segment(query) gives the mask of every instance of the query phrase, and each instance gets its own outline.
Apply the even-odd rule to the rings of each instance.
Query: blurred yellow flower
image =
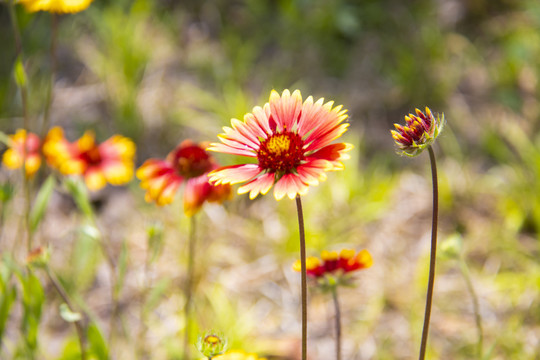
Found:
[[[19,0],[20,3],[23,4],[27,11],[31,12],[44,11],[61,14],[70,13],[76,13],[87,9],[93,0]]]
[[[23,129],[18,129],[15,134],[9,136],[11,143],[10,147],[3,153],[2,161],[7,168],[16,169],[22,167],[24,157],[25,159],[25,170],[26,176],[31,177],[37,172],[41,165],[41,161],[40,146],[41,142],[38,136],[33,133],[28,133]],[[26,147],[26,154],[24,154],[24,150]]]
[[[259,357],[255,354],[249,353],[244,352],[246,351],[235,350],[234,351],[230,351],[218,356],[217,356],[212,359],[219,360],[266,360],[265,358],[261,358]]]
[[[101,144],[96,143],[93,131],[88,131],[74,143],[67,142],[61,128],[55,126],[48,134],[43,147],[43,151],[49,164],[65,175],[82,175],[88,188],[95,191],[101,189],[108,183],[112,185],[124,185],[133,178],[134,168],[135,144],[128,138],[118,135],[113,136]]]

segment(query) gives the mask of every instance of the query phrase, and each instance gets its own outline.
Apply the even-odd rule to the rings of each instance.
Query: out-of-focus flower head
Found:
[[[352,149],[352,145],[345,143],[331,144],[347,130],[348,124],[342,122],[347,118],[346,110],[342,110],[342,106],[333,107],[333,101],[325,103],[323,98],[315,102],[310,95],[303,103],[300,91],[296,90],[291,95],[288,89],[280,95],[273,89],[268,103],[262,107],[256,107],[249,113],[244,116],[244,121],[232,119],[232,128],[224,127],[224,133],[219,135],[220,143],[212,143],[208,150],[254,158],[258,162],[223,167],[210,173],[210,181],[216,184],[233,184],[247,182],[238,189],[238,194],[249,193],[252,200],[260,193],[264,195],[274,186],[274,196],[277,201],[286,195],[291,199],[307,193],[310,185],[316,185],[327,178],[325,172],[345,168],[341,161],[349,158],[346,152]]]
[[[350,281],[349,274],[355,271],[372,267],[373,261],[371,254],[366,250],[362,250],[357,253],[352,249],[344,249],[339,252],[333,251],[329,251],[325,250],[321,252],[321,258],[311,256],[306,259],[306,272],[309,277],[316,279],[319,285],[333,286],[340,285],[349,285]],[[298,259],[293,266],[293,270],[301,272],[301,263]]]
[[[44,246],[40,246],[32,250],[28,255],[26,261],[27,264],[31,266],[39,267],[43,267],[47,266],[50,258],[50,250],[49,248]]]
[[[10,147],[3,153],[2,161],[7,168],[16,169],[22,167],[24,160],[25,172],[27,177],[33,176],[39,169],[41,165],[41,142],[38,136],[32,132],[28,133],[23,129],[18,129],[15,134],[9,136],[10,142]]]
[[[141,187],[146,190],[145,198],[147,202],[155,201],[157,205],[163,206],[172,202],[177,191],[181,184],[185,181],[184,198],[184,208],[186,215],[191,216],[200,210],[205,201],[221,203],[231,197],[232,193],[230,185],[212,185],[207,176],[210,171],[218,167],[213,157],[206,153],[206,143],[195,144],[190,140],[185,140],[180,144],[164,159],[149,159],[137,170],[136,175],[141,181]]]
[[[215,356],[223,354],[227,350],[228,340],[222,333],[214,331],[208,331],[203,334],[199,335],[196,345],[197,349],[207,358],[214,358]]]
[[[253,353],[248,353],[244,351],[240,350],[231,350],[233,351],[228,351],[225,353],[221,355],[219,355],[212,359],[219,360],[266,360],[266,358],[262,358]]]
[[[70,13],[76,13],[87,9],[93,0],[19,0],[20,3],[24,5],[25,9],[29,12],[45,11],[53,13],[63,14]]]
[[[135,144],[128,138],[118,135],[113,136],[101,144],[96,143],[94,133],[90,131],[85,132],[82,137],[72,143],[66,140],[62,128],[54,127],[49,131],[43,147],[43,151],[49,164],[65,175],[82,175],[88,188],[94,191],[101,189],[108,183],[112,185],[123,185],[132,180],[134,169]]]
[[[391,130],[391,133],[399,149],[400,153],[411,157],[420,154],[425,148],[433,143],[442,130],[444,125],[444,114],[434,116],[429,108],[425,107],[425,113],[418,109],[414,109],[416,114],[410,114],[405,116],[406,124],[405,126],[394,124],[396,130]]]

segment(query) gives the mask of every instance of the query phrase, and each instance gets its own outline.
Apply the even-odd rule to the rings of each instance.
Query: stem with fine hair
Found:
[[[432,226],[431,241],[431,249],[430,262],[428,286],[426,298],[426,303],[422,336],[419,360],[424,360],[425,356],[428,336],[431,313],[435,275],[436,257],[437,237],[438,215],[438,183],[436,162],[435,155],[431,146],[428,146],[428,150],[430,158],[431,170],[432,174],[433,192]]]
[[[196,222],[195,215],[190,217],[190,229],[188,243],[188,255],[187,276],[185,288],[185,297],[186,297],[184,309],[185,324],[184,341],[184,360],[189,359],[190,354],[189,347],[189,342],[191,327],[191,316],[190,316],[193,293],[195,255],[196,235]]]
[[[469,292],[473,302],[473,310],[475,319],[475,323],[477,330],[478,339],[477,344],[477,349],[478,359],[481,360],[483,355],[483,331],[481,314],[480,313],[478,297],[473,286],[468,265],[461,254],[459,258],[460,269],[465,280],[468,291]]]
[[[332,296],[335,312],[335,320],[336,342],[336,358],[337,360],[341,360],[341,313],[340,308],[337,291],[337,286],[332,287]]]
[[[302,311],[302,355],[301,360],[307,360],[307,284],[306,261],[306,256],[305,235],[303,213],[301,199],[300,195],[297,194],[296,199],[298,218],[299,226],[300,248],[301,270],[301,289]]]
[[[74,307],[68,295],[59,281],[48,265],[45,267],[45,271],[54,287],[63,300],[66,304],[71,312],[75,312]],[[84,335],[84,330],[81,324],[82,319],[74,322],[73,323],[76,329],[77,335],[79,342],[81,354],[81,360],[87,360],[86,349]]]

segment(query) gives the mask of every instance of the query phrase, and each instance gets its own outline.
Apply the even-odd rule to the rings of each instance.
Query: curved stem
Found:
[[[74,307],[68,295],[61,284],[58,280],[55,275],[47,265],[45,270],[51,282],[56,290],[68,307],[71,312],[75,312]],[[83,328],[81,324],[81,320],[75,321],[73,323],[76,329],[77,334],[79,342],[81,354],[81,360],[86,360],[86,349],[84,337],[84,332]]]
[[[335,312],[335,318],[336,340],[336,358],[337,360],[341,360],[341,313],[340,308],[337,291],[337,287],[335,285],[332,290],[332,295]]]
[[[471,280],[470,271],[466,262],[464,258],[460,255],[459,261],[460,265],[460,269],[462,273],[465,280],[468,291],[472,299],[473,303],[473,310],[475,319],[475,323],[477,330],[478,338],[477,347],[478,359],[481,360],[483,355],[483,333],[482,320],[479,307],[479,301],[473,285]]]
[[[304,226],[303,213],[301,199],[300,195],[297,195],[296,198],[297,209],[299,226],[300,248],[301,270],[301,280],[302,314],[302,360],[307,360],[307,284],[306,261],[306,257],[305,234]]]
[[[428,286],[426,298],[426,304],[420,351],[419,358],[421,360],[425,359],[425,355],[428,335],[432,304],[433,292],[435,277],[436,256],[437,238],[438,214],[438,182],[435,155],[431,146],[428,146],[428,150],[430,158],[433,188],[433,199],[432,222],[431,247],[430,264]]]
[[[191,327],[191,306],[193,293],[195,253],[196,237],[196,223],[195,216],[190,217],[190,230],[188,242],[188,257],[187,278],[185,290],[185,294],[186,300],[184,308],[185,325],[184,342],[184,360],[188,360],[190,355],[189,346],[189,342]]]

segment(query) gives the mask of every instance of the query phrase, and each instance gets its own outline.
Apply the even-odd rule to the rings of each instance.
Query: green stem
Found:
[[[307,360],[307,284],[306,261],[306,256],[305,235],[303,213],[301,199],[300,195],[297,195],[296,198],[297,209],[299,226],[300,248],[301,270],[301,290],[302,312],[302,360]]]
[[[10,0],[12,1],[7,1],[9,14],[12,25],[12,29],[14,34],[15,45],[16,49],[16,56],[19,56],[22,52],[22,43],[20,31],[17,20],[14,7],[16,2],[15,0]]]
[[[50,111],[52,103],[54,96],[54,86],[56,74],[56,69],[57,65],[56,54],[57,43],[58,33],[58,28],[59,16],[53,12],[51,15],[51,30],[50,59],[50,77],[48,87],[47,95],[45,104],[44,111],[42,126],[41,131],[41,137],[44,138],[48,129],[50,126]]]
[[[26,237],[27,251],[30,252],[33,246],[33,239],[30,222],[31,195],[29,178],[26,175],[26,163],[27,153],[26,140],[23,146],[23,161],[22,170],[23,178],[24,208],[24,219],[26,230]],[[8,1],[8,9],[14,35],[16,58],[21,63],[24,68],[24,63],[22,59],[22,50],[23,50],[21,34],[15,11],[15,0]],[[22,83],[17,82],[20,87],[23,116],[23,127],[28,135],[30,128],[30,121],[28,113],[28,91],[26,81],[20,82]]]
[[[189,359],[190,355],[189,347],[190,343],[191,321],[191,309],[193,293],[194,273],[196,242],[196,220],[194,214],[190,219],[190,229],[188,243],[188,254],[187,277],[185,288],[185,295],[186,299],[184,309],[185,326],[184,339],[184,360]]]
[[[58,280],[55,275],[47,265],[45,270],[51,282],[56,290],[68,307],[71,312],[75,312],[74,307],[67,293],[61,284]],[[84,335],[84,330],[81,324],[81,320],[78,321],[74,321],[73,323],[76,329],[77,334],[79,342],[81,354],[81,360],[87,360],[86,349]]]
[[[336,358],[337,360],[341,360],[341,313],[340,308],[337,291],[337,286],[332,287],[332,296],[335,312],[335,319],[336,341]]]
[[[150,253],[151,249],[148,245],[146,252],[145,262],[144,269],[144,282],[142,294],[142,298],[140,310],[140,314],[141,330],[139,331],[137,343],[137,353],[139,359],[145,359],[148,357],[146,351],[146,336],[148,328],[146,324],[147,312],[145,307],[151,285],[151,280],[149,275],[150,269]]]
[[[464,258],[460,255],[459,262],[461,271],[465,280],[468,291],[472,299],[473,303],[473,310],[475,318],[475,323],[477,330],[478,338],[477,347],[478,359],[481,360],[483,355],[483,333],[482,320],[479,308],[479,301],[473,285],[471,277],[469,268]]]
[[[436,162],[435,155],[431,146],[428,146],[428,150],[430,158],[433,188],[433,199],[432,222],[431,245],[431,249],[430,264],[428,286],[426,298],[426,305],[424,319],[420,352],[419,357],[420,360],[424,360],[425,356],[428,336],[431,313],[435,275],[436,257],[437,237],[438,215],[438,183]]]

